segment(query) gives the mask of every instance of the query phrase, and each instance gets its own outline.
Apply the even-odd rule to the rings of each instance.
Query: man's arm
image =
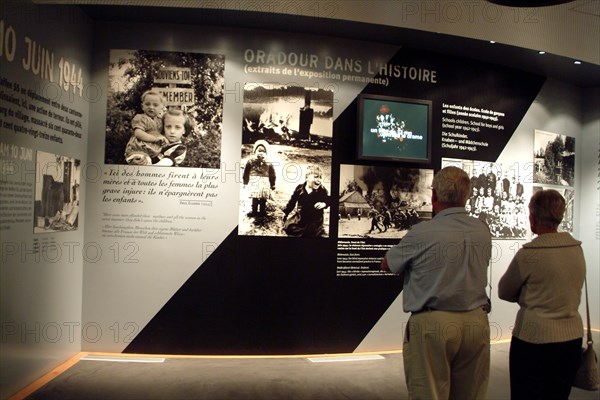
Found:
[[[391,272],[391,270],[387,262],[387,257],[386,259],[385,255],[381,262],[381,269],[388,272]],[[397,275],[399,275],[400,285],[400,289],[402,292],[403,288],[405,271],[402,271],[402,272]]]
[[[382,270],[392,272],[399,275],[403,274],[405,270],[411,266],[414,260],[422,250],[422,245],[419,239],[415,236],[414,229],[407,233],[407,235],[396,245],[387,250],[383,259],[382,260],[380,265]]]

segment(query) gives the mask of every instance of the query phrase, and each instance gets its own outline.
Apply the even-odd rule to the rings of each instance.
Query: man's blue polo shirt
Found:
[[[391,248],[386,254],[387,262],[392,272],[399,274],[404,272],[403,307],[405,312],[417,312],[427,308],[450,311],[469,311],[487,303],[485,288],[487,283],[487,269],[491,254],[491,236],[488,226],[478,219],[468,216],[463,207],[453,207],[441,211],[430,221],[420,223],[412,227],[399,244]]]

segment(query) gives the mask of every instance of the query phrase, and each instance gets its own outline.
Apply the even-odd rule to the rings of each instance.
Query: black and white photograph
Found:
[[[534,170],[533,183],[566,186],[574,187],[575,171],[575,138],[569,136],[537,130],[536,129],[534,141]]]
[[[34,233],[41,233],[73,231],[78,229],[79,213],[81,166],[80,160],[65,156],[37,151],[36,160],[36,178],[34,212]]]
[[[493,239],[525,239],[529,227],[528,222],[527,199],[525,193],[525,187],[523,183],[525,175],[521,168],[526,168],[525,164],[506,165],[493,162],[443,158],[442,163],[442,168],[451,165],[461,168],[471,177],[471,194],[465,206],[470,216],[480,219],[488,224]]]
[[[339,205],[338,226],[338,238],[362,238],[395,239],[402,238],[413,225],[432,218],[431,189],[433,178],[433,170],[429,169],[405,168],[397,168],[341,164],[340,169],[340,192],[338,198]]]
[[[241,180],[238,235],[254,236],[328,237],[331,196],[332,132],[333,126],[333,91],[303,87],[247,83],[244,88],[243,118],[241,156]]]
[[[574,209],[575,191],[570,188],[559,188],[547,186],[534,185],[532,194],[542,190],[553,189],[557,191],[564,197],[565,201],[565,209],[563,219],[560,224],[558,228],[558,232],[564,232],[573,233]]]
[[[223,114],[224,56],[212,54],[112,49],[110,55],[105,154],[105,164],[124,164],[140,166],[162,166],[204,168],[220,168]]]

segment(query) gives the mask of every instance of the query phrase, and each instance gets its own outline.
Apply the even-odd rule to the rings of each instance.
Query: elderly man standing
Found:
[[[485,291],[487,280],[487,270],[491,253],[491,236],[487,225],[481,220],[467,216],[465,205],[470,193],[470,180],[467,174],[458,167],[446,167],[438,172],[433,179],[432,200],[434,216],[432,220],[415,225],[400,242],[387,252],[381,264],[383,270],[390,271],[403,276],[403,311],[411,313],[404,336],[403,353],[406,382],[411,399],[483,399],[486,395],[489,377],[490,347],[488,312],[488,298]]]

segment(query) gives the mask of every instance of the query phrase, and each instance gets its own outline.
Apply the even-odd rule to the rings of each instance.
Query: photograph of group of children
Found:
[[[429,169],[383,167],[375,166],[341,164],[340,169],[340,191],[338,199],[339,206],[338,223],[338,238],[401,238],[415,224],[432,218],[431,189],[433,178],[433,170]]]
[[[527,165],[516,163],[510,166],[499,163],[483,161],[445,158],[442,161],[442,168],[451,165],[461,168],[471,177],[471,194],[465,206],[468,213],[473,217],[478,218],[487,223],[494,239],[524,239],[529,229],[527,204],[528,198],[525,192],[524,182]]]
[[[245,85],[244,94],[241,159],[241,181],[238,234],[249,236],[328,237],[330,207],[333,113],[333,91],[293,86],[266,85],[250,83]]]
[[[201,168],[220,168],[223,109],[224,67],[224,56],[211,54],[112,49],[110,55],[105,156],[105,163],[144,166],[167,166]]]

